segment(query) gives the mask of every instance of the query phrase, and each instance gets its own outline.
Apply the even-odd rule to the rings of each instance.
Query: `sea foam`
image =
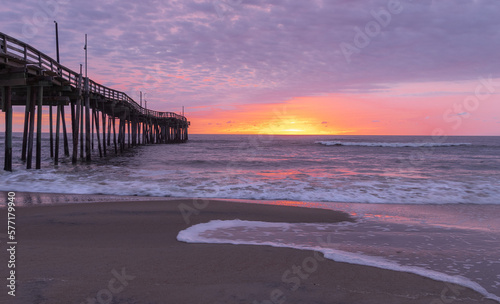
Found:
[[[202,243],[223,244],[246,245],[265,245],[275,247],[290,248],[302,250],[309,250],[323,253],[324,257],[333,261],[368,266],[402,272],[411,273],[430,278],[435,280],[457,284],[474,290],[480,293],[486,297],[500,302],[500,297],[488,292],[485,288],[470,279],[457,275],[450,275],[440,272],[420,267],[403,265],[385,258],[322,247],[321,244],[317,245],[310,245],[298,243],[288,242],[281,239],[265,240],[259,240],[259,237],[252,240],[239,238],[234,229],[242,230],[247,232],[259,228],[271,230],[286,231],[293,229],[292,224],[288,223],[278,223],[254,221],[234,220],[213,220],[207,223],[197,224],[179,232],[176,240],[188,243]],[[220,233],[216,236],[211,235],[216,231],[223,232],[221,238]],[[320,226],[324,224],[317,224]]]
[[[417,148],[422,147],[446,147],[467,146],[471,146],[471,143],[450,143],[428,142],[368,142],[361,142],[339,141],[316,141],[315,144],[321,144],[327,146],[350,146],[373,147],[392,147],[396,148],[405,147]]]

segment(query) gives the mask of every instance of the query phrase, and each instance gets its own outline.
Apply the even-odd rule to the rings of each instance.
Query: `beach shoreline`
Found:
[[[189,244],[176,241],[177,234],[190,226],[212,220],[229,220],[234,219],[275,222],[311,222],[332,223],[354,220],[349,214],[337,211],[295,207],[248,204],[210,199],[151,199],[120,200],[117,196],[117,201],[30,206],[17,208],[16,213],[17,236],[19,241],[16,257],[17,275],[17,294],[15,298],[8,296],[6,288],[0,296],[0,300],[5,299],[13,303],[86,303],[90,300],[113,303],[297,303],[420,303],[424,304],[451,303],[498,303],[471,290],[452,284],[436,281],[412,274],[326,260],[318,253],[285,248],[262,246],[211,244]],[[0,264],[7,265],[7,255],[4,251],[0,256]],[[0,217],[6,218],[7,209],[0,209]],[[1,275],[7,278],[7,268],[3,266]],[[2,233],[2,243],[6,242],[6,235]],[[299,271],[300,267],[310,272]]]

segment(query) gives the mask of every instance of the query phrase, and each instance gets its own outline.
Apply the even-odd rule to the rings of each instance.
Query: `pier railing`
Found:
[[[84,77],[80,74],[62,65],[47,55],[25,43],[1,32],[0,33],[0,53],[10,56],[10,60],[17,61],[27,67],[34,68],[45,74],[56,77],[60,80],[66,82],[70,85],[76,88],[80,88],[84,89]],[[101,95],[108,99],[122,102],[130,105],[134,110],[143,115],[154,118],[174,118],[182,121],[187,122],[186,117],[172,112],[161,112],[148,109],[141,106],[130,97],[126,93],[109,88],[93,81],[89,79],[88,84],[88,88],[89,92]]]

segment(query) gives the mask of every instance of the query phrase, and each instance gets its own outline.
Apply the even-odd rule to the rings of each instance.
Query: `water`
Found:
[[[178,233],[178,240],[190,243],[220,243],[274,246],[319,251],[328,259],[341,262],[371,266],[380,268],[413,273],[440,281],[450,282],[471,288],[490,298],[500,302],[500,263],[499,259],[500,245],[498,235],[500,226],[498,224],[469,227],[463,224],[452,227],[445,225],[443,220],[426,219],[426,223],[410,223],[403,218],[399,211],[391,215],[399,218],[399,223],[390,218],[372,220],[366,217],[359,218],[355,223],[345,222],[336,224],[282,223],[257,222],[236,220],[222,221],[215,220],[208,223],[198,224]],[[468,209],[468,213],[480,214],[491,223],[497,221],[497,217],[476,209]],[[390,212],[385,208],[379,216],[387,217]],[[458,222],[465,217],[457,217]]]
[[[60,166],[56,167],[50,161],[47,138],[44,138],[42,170],[26,170],[20,159],[21,134],[16,134],[14,140],[17,148],[14,152],[14,173],[0,171],[0,190],[90,194],[132,195],[168,197],[197,197],[332,202],[407,204],[453,204],[462,203],[485,204],[500,204],[500,137],[451,137],[444,139],[428,137],[396,136],[307,136],[191,135],[189,143],[178,145],[156,145],[137,147],[118,157],[98,158],[96,144],[92,163],[73,166],[69,158],[62,158]],[[108,154],[115,154],[110,148]]]
[[[14,172],[0,171],[0,190],[74,194],[99,194],[129,196],[172,197],[200,197],[255,200],[266,200],[256,202],[331,209],[345,211],[358,220],[354,224],[300,224],[223,221],[202,224],[181,232],[178,240],[193,242],[250,244],[318,250],[333,260],[415,273],[443,281],[448,281],[472,288],[489,297],[500,300],[500,223],[497,219],[500,213],[500,137],[457,137],[441,138],[406,136],[303,136],[191,135],[187,144],[142,146],[130,150],[118,157],[99,158],[95,147],[92,163],[72,165],[70,158],[63,158],[59,167],[51,164],[46,134],[43,143],[42,170],[26,170],[20,159],[21,134],[14,134]],[[28,199],[25,204],[45,204],[45,199]],[[88,201],[100,201],[90,196]],[[69,201],[62,195],[61,202]],[[77,198],[76,203],[85,201]]]

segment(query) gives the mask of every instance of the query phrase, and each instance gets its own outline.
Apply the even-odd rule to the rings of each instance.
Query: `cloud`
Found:
[[[83,37],[86,32],[89,36],[89,74],[93,79],[126,92],[134,98],[138,98],[139,90],[148,92],[150,101],[157,110],[167,110],[184,105],[188,107],[283,102],[297,96],[314,96],[336,93],[375,93],[388,90],[399,83],[472,80],[485,75],[500,76],[500,58],[496,52],[500,47],[499,19],[500,1],[463,1],[458,5],[450,1],[401,1],[402,12],[391,15],[389,23],[370,39],[368,44],[353,55],[349,64],[340,47],[341,43],[355,44],[356,28],[366,32],[366,25],[375,20],[372,11],[379,12],[381,7],[387,8],[388,0],[360,1],[348,1],[245,0],[220,14],[211,0],[183,1],[146,0],[139,2],[129,0],[115,1],[82,1],[55,0],[57,7],[48,6],[49,0],[14,1],[0,13],[0,28],[8,34],[27,42],[51,56],[55,54],[53,18],[59,22],[61,57],[63,64],[75,70],[83,63]],[[32,28],[33,37],[27,37],[22,33],[25,28]],[[229,4],[239,1],[220,0]]]

